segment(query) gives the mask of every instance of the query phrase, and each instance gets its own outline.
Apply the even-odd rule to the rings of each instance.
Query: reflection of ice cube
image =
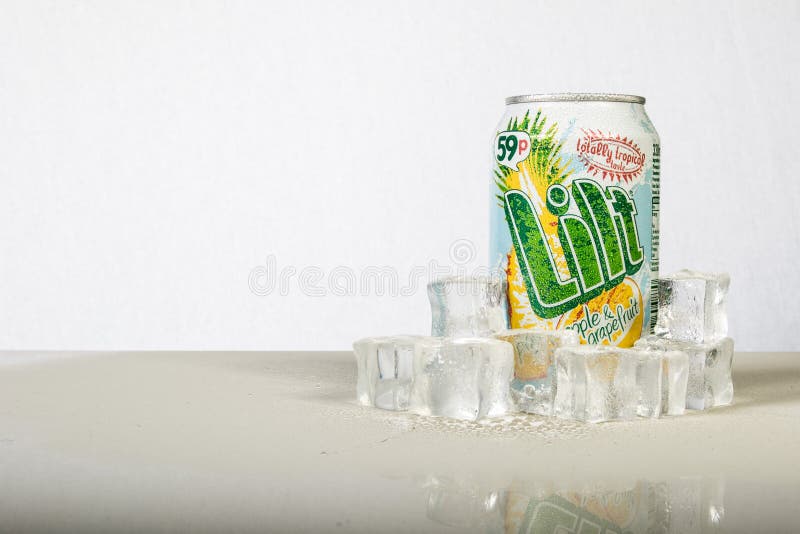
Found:
[[[514,376],[511,386],[511,395],[518,409],[524,412],[546,415],[552,415],[555,387],[555,350],[562,346],[577,345],[579,341],[577,332],[570,330],[549,330],[537,329],[515,329],[500,332],[493,337],[510,342],[514,348],[515,363]]]
[[[432,336],[487,336],[506,327],[506,293],[507,283],[504,277],[449,277],[430,282],[427,289],[432,311]]]
[[[686,477],[666,482],[666,498],[669,505],[669,514],[666,532],[670,534],[702,534],[722,531],[724,516],[724,482],[720,479],[709,479],[698,477]]]
[[[428,489],[427,516],[432,520],[445,525],[467,529],[472,531],[501,532],[503,525],[503,492],[468,481],[456,481],[452,479],[443,477],[431,477],[427,483]]]
[[[513,348],[509,343],[494,339],[468,338],[455,339],[443,338],[427,338],[416,343],[413,370],[413,384],[410,397],[409,410],[424,415],[434,415],[473,421],[483,417],[494,417],[506,414],[510,408],[509,395],[509,384],[513,371]]]
[[[698,343],[707,343],[726,337],[728,329],[725,301],[730,281],[729,275],[683,270],[659,279],[659,305],[657,323],[654,330],[654,334],[670,339]]]
[[[357,396],[361,404],[389,410],[406,410],[408,406],[408,399],[411,385],[414,344],[421,337],[417,336],[369,337],[355,342],[353,346],[357,362]]]

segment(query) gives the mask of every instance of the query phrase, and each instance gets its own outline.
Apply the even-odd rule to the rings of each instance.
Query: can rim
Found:
[[[542,94],[532,94],[512,96],[505,99],[506,105],[533,102],[618,102],[644,104],[646,100],[644,97],[635,95],[610,93],[544,93]]]

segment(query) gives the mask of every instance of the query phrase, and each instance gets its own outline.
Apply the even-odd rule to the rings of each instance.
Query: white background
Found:
[[[612,91],[646,95],[648,111],[662,138],[662,271],[684,267],[731,272],[730,328],[740,350],[797,350],[800,183],[798,103],[800,17],[797,2],[572,3],[522,2],[1,2],[0,19],[0,349],[345,349],[357,336],[429,330],[429,314],[424,290],[382,295],[357,283],[348,296],[333,295],[326,282],[333,268],[360,278],[368,266],[394,266],[403,286],[413,267],[436,263],[464,268],[478,266],[487,256],[490,139],[508,94],[556,91]],[[255,295],[248,280],[254,272],[262,294],[270,256],[277,271],[293,266],[317,283],[291,278],[285,294]],[[466,250],[466,263],[451,262],[451,249]]]

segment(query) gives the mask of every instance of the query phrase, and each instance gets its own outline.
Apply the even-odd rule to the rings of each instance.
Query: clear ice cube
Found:
[[[662,398],[662,413],[666,415],[681,415],[685,413],[687,401],[687,391],[689,371],[689,357],[687,353],[683,351],[667,350],[662,352],[662,369],[661,376]]]
[[[724,338],[728,331],[727,317],[725,303],[730,281],[729,274],[705,273],[687,270],[683,270],[659,279],[659,304],[657,322],[654,329],[656,335],[676,340],[698,343],[707,343]]]
[[[411,386],[414,345],[422,336],[389,336],[366,338],[356,341],[353,345],[357,363],[357,396],[360,404],[390,410],[401,411],[407,409]]]
[[[637,343],[630,352],[636,356],[637,366],[637,385],[639,400],[637,407],[637,415],[644,417],[658,417],[662,415],[680,415],[685,412],[688,372],[688,356],[685,352],[672,350],[655,350],[647,345]]]
[[[554,405],[554,415],[558,417],[596,423],[617,420],[628,420],[635,417],[640,399],[640,389],[637,385],[637,359],[631,350],[613,347],[594,345],[581,345],[573,347],[563,347],[556,350],[556,373],[557,381]]]
[[[520,411],[544,415],[552,415],[556,381],[555,372],[555,352],[559,347],[579,344],[579,337],[576,331],[570,330],[548,330],[536,328],[534,329],[516,329],[499,332],[494,337],[510,343],[514,349],[514,377],[511,383],[511,397]]]
[[[477,336],[487,336],[507,327],[506,296],[507,283],[504,277],[486,277],[449,277],[436,280],[428,284],[427,289],[431,307],[432,317],[431,335],[436,336],[462,337]]]
[[[734,345],[732,338],[727,338],[711,343],[701,344],[667,339],[652,335],[636,341],[636,348],[648,348],[652,350],[671,351],[678,351],[686,353],[688,357],[688,373],[686,391],[686,408],[701,410],[731,404],[733,399],[732,368]]]
[[[642,417],[656,418],[662,416],[662,359],[660,354],[649,351],[635,350],[626,351],[635,362],[636,414]]]
[[[513,373],[514,365],[513,348],[509,343],[494,339],[470,338],[428,338],[416,343],[413,368],[413,382],[409,403],[409,410],[418,414],[440,416],[472,421],[485,417],[497,417],[507,414],[510,408],[509,386]]]

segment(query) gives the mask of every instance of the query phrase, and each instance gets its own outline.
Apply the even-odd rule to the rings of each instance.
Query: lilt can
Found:
[[[508,279],[509,327],[514,328],[544,327],[549,329],[566,328],[578,331],[582,342],[628,347],[650,329],[655,320],[657,300],[660,140],[644,109],[644,97],[612,94],[546,94],[510,97],[493,141],[494,160],[491,189],[490,265]]]

